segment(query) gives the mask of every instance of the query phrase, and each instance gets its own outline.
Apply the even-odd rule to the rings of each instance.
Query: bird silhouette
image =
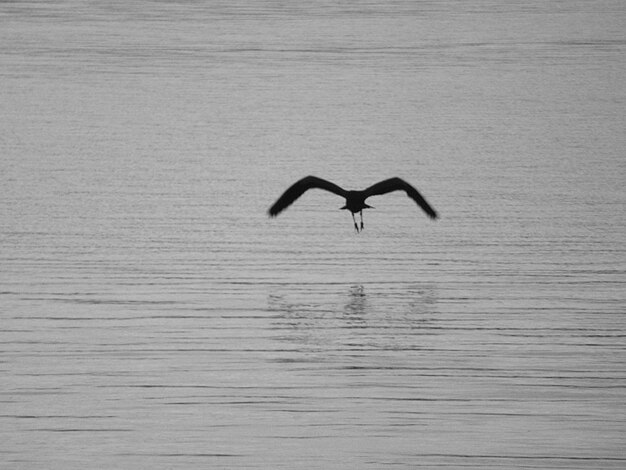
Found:
[[[269,208],[268,213],[270,217],[275,217],[289,206],[305,192],[310,189],[318,188],[331,192],[345,198],[345,205],[339,209],[350,210],[357,233],[364,228],[362,210],[373,207],[365,203],[366,199],[372,196],[380,195],[395,191],[402,190],[422,208],[431,219],[436,219],[438,216],[436,212],[414,187],[400,178],[396,177],[381,181],[362,191],[346,190],[331,182],[315,176],[307,176],[298,181],[288,188],[273,205]],[[360,230],[355,218],[357,211],[360,215]]]

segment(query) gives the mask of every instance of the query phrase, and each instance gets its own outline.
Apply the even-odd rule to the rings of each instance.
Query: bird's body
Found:
[[[340,209],[344,209],[349,210],[352,214],[360,212],[364,209],[369,208],[373,208],[365,203],[366,196],[365,198],[362,191],[347,191],[345,196],[346,204]]]
[[[363,229],[362,209],[373,208],[364,202],[368,197],[385,194],[393,191],[402,190],[422,208],[431,219],[437,218],[437,214],[416,189],[405,181],[397,177],[384,180],[360,191],[354,190],[345,190],[332,182],[313,176],[308,176],[298,181],[286,190],[283,194],[268,211],[270,216],[274,217],[284,210],[309,189],[318,188],[331,192],[345,198],[346,204],[340,209],[345,209],[351,212],[357,232],[360,230],[353,215],[358,212],[361,217],[360,229]]]

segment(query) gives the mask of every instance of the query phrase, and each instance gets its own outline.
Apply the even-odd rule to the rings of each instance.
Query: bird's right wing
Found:
[[[416,204],[422,208],[430,218],[435,219],[438,217],[436,212],[413,186],[400,178],[394,177],[377,183],[364,190],[365,196],[366,198],[371,196],[380,195],[395,191],[401,190],[406,192],[407,196],[416,202]]]
[[[268,212],[271,217],[275,217],[281,212],[289,206],[305,192],[310,189],[316,188],[328,191],[343,197],[346,197],[346,191],[337,185],[324,179],[313,176],[308,176],[298,181],[288,188],[270,208]]]

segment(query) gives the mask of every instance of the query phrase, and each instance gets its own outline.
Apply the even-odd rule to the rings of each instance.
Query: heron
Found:
[[[270,217],[275,217],[297,200],[307,190],[316,188],[328,191],[345,198],[345,205],[339,209],[350,210],[357,234],[364,229],[362,209],[374,208],[365,202],[367,198],[392,192],[402,190],[432,219],[439,217],[436,212],[414,187],[399,177],[390,178],[379,182],[363,190],[346,190],[331,182],[315,176],[308,176],[301,179],[288,188],[273,205],[269,208],[268,213]],[[358,211],[360,218],[360,227],[357,223],[355,215]]]

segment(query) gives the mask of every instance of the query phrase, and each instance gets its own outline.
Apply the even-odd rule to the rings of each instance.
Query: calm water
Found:
[[[624,468],[626,464],[626,188],[625,138],[626,7],[622,1],[449,1],[379,2],[149,2],[16,1],[0,3],[0,321],[0,467],[9,469],[165,468],[539,468]],[[443,217],[430,222],[402,193],[370,199],[363,233],[357,235],[339,197],[317,190],[307,194],[277,219],[268,219],[265,211],[290,183],[310,173],[356,189],[397,174],[416,185]]]

